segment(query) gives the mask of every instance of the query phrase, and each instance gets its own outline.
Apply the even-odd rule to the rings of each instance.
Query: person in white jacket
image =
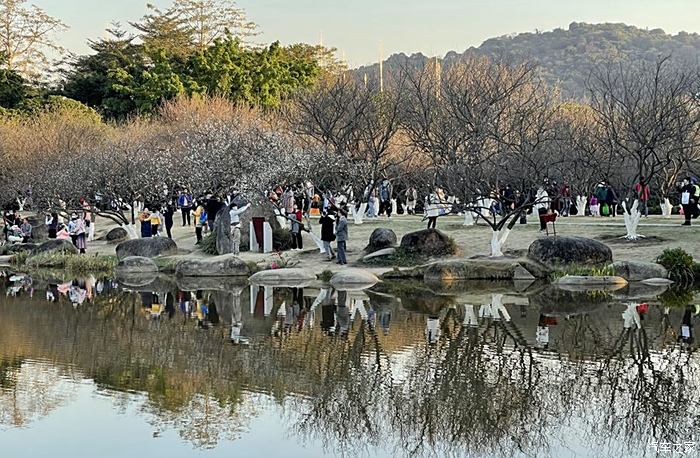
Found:
[[[249,203],[244,206],[240,208],[234,203],[232,203],[229,210],[230,222],[233,250],[233,255],[238,255],[240,252],[241,233],[240,222],[240,215],[246,211],[250,208],[251,204]]]
[[[543,217],[547,212],[550,207],[551,203],[551,199],[548,194],[543,187],[539,187],[535,196],[535,203],[533,207],[537,210],[539,216],[540,224],[540,231],[544,231],[546,228],[546,223]]]

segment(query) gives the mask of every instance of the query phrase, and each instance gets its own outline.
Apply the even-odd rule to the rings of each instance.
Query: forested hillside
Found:
[[[623,24],[590,24],[573,22],[567,29],[556,29],[552,31],[516,34],[488,39],[478,47],[472,47],[461,53],[450,51],[443,59],[443,63],[448,64],[461,58],[476,55],[484,55],[513,62],[529,61],[537,65],[548,81],[559,86],[566,97],[581,97],[585,92],[585,82],[592,68],[598,63],[609,62],[631,63],[642,61],[655,62],[659,56],[672,55],[676,62],[686,60],[696,63],[700,58],[700,34],[681,32],[672,36],[659,29],[647,30]],[[384,66],[386,74],[396,71],[407,61],[413,66],[419,65],[428,59],[421,54],[410,55],[396,54],[388,58]],[[378,72],[377,65],[359,68],[358,73],[367,73],[369,79],[375,79]]]

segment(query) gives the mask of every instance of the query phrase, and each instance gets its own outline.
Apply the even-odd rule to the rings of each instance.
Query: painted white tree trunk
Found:
[[[359,225],[363,224],[363,219],[365,214],[367,210],[367,203],[361,203],[359,211],[356,211],[354,205],[351,206],[353,220],[355,225]]]
[[[16,199],[19,207],[19,211],[22,212],[23,212],[26,204],[26,199],[22,198],[23,199],[18,198]]]
[[[129,224],[122,224],[121,227],[127,232],[128,238],[132,240],[134,239],[138,239],[139,237],[135,224],[127,223]]]
[[[661,206],[662,216],[665,218],[670,218],[672,214],[672,211],[673,207],[668,198],[664,198],[662,204],[661,202]]]
[[[625,237],[628,240],[636,240],[642,237],[641,235],[637,234],[637,228],[640,221],[642,215],[638,210],[639,201],[635,199],[631,209],[627,210],[627,206],[625,201],[622,202],[622,206],[624,211],[624,220],[627,233]]]
[[[586,205],[587,203],[587,198],[584,196],[580,196],[580,195],[576,197],[576,202],[577,212],[578,210],[577,216],[581,216],[581,217],[585,216]]]
[[[492,203],[492,199],[488,198],[483,198],[478,201],[479,211],[482,216],[486,218],[490,217],[490,210]]]
[[[95,223],[96,222],[92,221],[89,228],[88,235],[88,241],[92,241],[94,240],[95,228]]]
[[[492,231],[491,248],[491,257],[502,257],[503,253],[502,251],[504,247],[511,230],[505,227],[498,231]]]
[[[471,226],[475,224],[476,220],[474,212],[470,211],[471,210],[466,210],[464,214],[464,221],[463,225],[466,226]]]
[[[391,199],[391,210],[393,215],[396,215],[398,212],[398,208],[396,199]]]
[[[476,314],[474,310],[474,306],[470,304],[465,304],[464,307],[465,311],[463,323],[464,326],[474,327],[478,327],[478,320]]]

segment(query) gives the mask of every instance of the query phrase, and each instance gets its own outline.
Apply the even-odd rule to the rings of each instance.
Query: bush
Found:
[[[327,269],[323,271],[318,275],[318,279],[325,283],[328,283],[333,276],[334,274],[333,272]]]
[[[428,258],[412,252],[407,251],[400,247],[398,247],[392,255],[376,257],[366,260],[361,260],[362,264],[379,267],[412,267],[426,263]]]
[[[111,273],[117,263],[117,258],[113,256],[83,255],[69,254],[58,252],[40,254],[26,258],[22,264],[30,269],[51,268],[62,268],[72,273]]]
[[[290,233],[288,229],[282,228],[278,228],[273,231],[273,249],[276,251],[283,251],[288,250],[292,248],[292,238]]]
[[[216,236],[214,232],[210,232],[209,234],[204,237],[199,245],[202,252],[206,254],[214,255],[218,254],[216,247]]]
[[[668,270],[670,279],[678,283],[685,284],[690,284],[694,282],[696,277],[695,274],[698,268],[691,255],[681,248],[665,249],[656,261]]]

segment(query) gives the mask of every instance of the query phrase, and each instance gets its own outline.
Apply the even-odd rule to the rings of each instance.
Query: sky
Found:
[[[284,44],[303,42],[338,48],[338,57],[345,58],[351,68],[377,61],[380,53],[386,57],[397,52],[411,53],[421,52],[427,55],[442,55],[451,50],[461,52],[471,46],[477,46],[490,37],[522,32],[542,31],[567,27],[572,22],[622,22],[644,28],[661,28],[671,34],[679,31],[700,32],[700,2],[696,0],[238,0],[237,4],[246,10],[249,18],[258,24],[262,33],[255,41],[266,43],[278,40]],[[125,24],[137,20],[145,13],[147,0],[28,0],[69,24],[70,29],[58,37],[61,44],[75,53],[88,53],[87,39],[101,37],[112,20]],[[149,0],[158,7],[167,7],[171,0]]]

